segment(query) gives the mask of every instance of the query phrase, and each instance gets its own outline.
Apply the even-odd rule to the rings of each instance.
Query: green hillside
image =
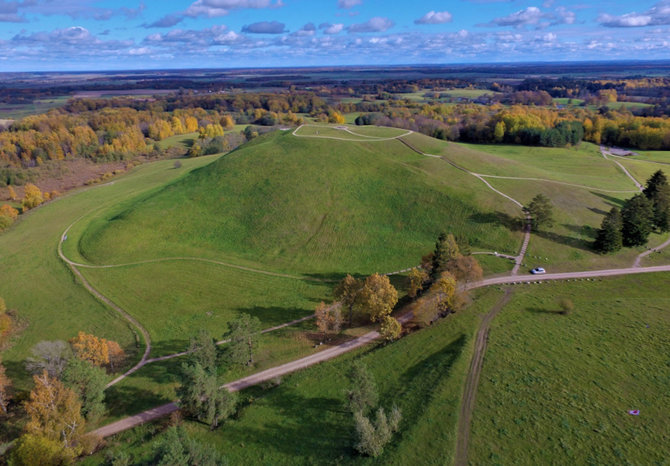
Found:
[[[518,209],[487,189],[480,181],[451,167],[443,161],[420,156],[397,140],[360,142],[295,137],[289,131],[263,136],[158,192],[122,205],[91,222],[81,238],[78,251],[84,259],[96,264],[115,264],[155,258],[182,256],[215,258],[267,270],[319,275],[326,274],[387,272],[412,266],[428,251],[440,231],[450,231],[467,239],[477,249],[516,252],[520,238],[497,222],[495,211],[518,216]]]

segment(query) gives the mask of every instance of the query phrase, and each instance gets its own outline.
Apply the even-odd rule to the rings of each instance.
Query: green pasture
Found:
[[[151,358],[182,351],[188,346],[189,338],[204,328],[220,339],[227,330],[228,323],[241,313],[247,313],[259,318],[264,329],[312,314],[318,302],[331,300],[332,283],[321,283],[298,279],[275,277],[197,261],[180,260],[106,269],[80,269],[95,288],[138,319],[149,332],[152,340]]]
[[[25,328],[14,340],[11,348],[3,352],[3,363],[18,389],[25,389],[31,386],[30,379],[24,369],[23,362],[33,345],[41,340],[70,339],[80,330],[117,341],[132,355],[140,350],[136,345],[136,336],[125,320],[96,300],[73,276],[57,255],[57,246],[63,232],[72,223],[86,213],[102,206],[112,206],[124,199],[135,197],[182,176],[195,168],[211,163],[216,157],[183,160],[183,168],[173,169],[173,161],[168,160],[139,166],[126,175],[115,179],[110,183],[77,191],[42,206],[20,217],[19,221],[6,232],[0,235],[0,268],[2,272],[0,283],[0,294],[11,308],[16,309]]]
[[[513,299],[493,322],[477,395],[469,454],[469,464],[666,464],[670,453],[667,428],[670,378],[670,320],[667,275],[639,275],[593,282],[561,283],[517,286]],[[564,297],[573,300],[574,310],[568,315],[560,315],[557,301]],[[629,415],[628,410],[640,410],[639,416]]]
[[[493,214],[498,211],[514,213],[514,206],[500,205],[499,198],[479,181],[439,160],[420,156],[396,140],[355,143],[342,141],[294,137],[290,131],[263,136],[221,158],[218,162],[156,192],[110,209],[89,222],[76,246],[84,259],[97,264],[118,264],[147,259],[181,256],[216,259],[263,270],[332,279],[347,273],[361,274],[393,272],[417,264],[421,256],[432,249],[436,237],[442,231],[450,231],[468,240],[475,249],[515,253],[521,236],[511,231]]]
[[[185,429],[197,440],[214,446],[223,453],[231,464],[349,464],[356,463],[379,464],[448,464],[453,460],[456,438],[456,427],[465,376],[469,368],[474,336],[481,314],[488,311],[500,297],[500,292],[494,289],[480,291],[474,304],[462,312],[448,317],[430,328],[410,335],[392,344],[371,346],[282,378],[281,386],[274,388],[252,388],[242,393],[242,406],[237,417],[213,432],[199,423],[184,422]],[[388,410],[395,404],[401,408],[403,415],[400,432],[377,460],[359,457],[353,449],[353,418],[345,407],[345,391],[348,385],[346,374],[355,359],[361,359],[373,373],[379,390],[381,405]],[[108,440],[109,447],[123,449],[133,457],[133,464],[151,461],[152,445],[131,431]],[[99,454],[84,460],[84,464],[97,464],[103,456]],[[140,433],[146,426],[135,431]]]
[[[198,134],[197,132],[193,132],[173,136],[169,137],[157,142],[158,146],[163,150],[167,149],[171,147],[177,146],[183,149],[189,149],[194,143],[197,140]]]
[[[36,100],[30,103],[20,104],[4,104],[0,103],[0,119],[10,119],[17,120],[32,115],[36,115],[48,112],[49,110],[60,107],[66,104],[69,98],[68,96],[54,97],[56,98],[40,99]]]

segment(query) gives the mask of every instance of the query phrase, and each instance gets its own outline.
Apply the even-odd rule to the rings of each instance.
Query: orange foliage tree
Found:
[[[109,347],[106,340],[80,331],[76,337],[71,339],[70,343],[74,351],[76,356],[83,360],[86,360],[99,367],[110,363],[109,354]]]
[[[122,365],[126,357],[125,352],[117,342],[108,340],[107,343],[109,359],[109,365],[111,370],[113,371]]]
[[[0,216],[5,216],[9,218],[13,221],[17,219],[19,214],[18,210],[7,204],[5,204],[0,207]]]
[[[38,206],[44,201],[43,196],[41,191],[38,187],[31,183],[27,183],[24,189],[24,198],[22,202],[22,206],[26,209],[31,209]]]

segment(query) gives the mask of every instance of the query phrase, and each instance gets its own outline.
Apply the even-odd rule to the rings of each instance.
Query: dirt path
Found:
[[[581,188],[591,190],[609,193],[636,193],[639,191],[627,190],[611,190],[583,185],[564,182],[549,179],[526,177],[516,177],[493,175],[488,175],[480,174],[478,175],[485,178],[504,179],[509,180],[532,181],[545,182]]]
[[[293,131],[292,135],[296,137],[309,138],[329,139],[354,142],[372,142],[387,141],[401,138],[409,135],[413,133],[413,131],[409,130],[405,133],[397,136],[389,137],[382,137],[370,136],[356,133],[347,127],[336,127],[334,128],[360,138],[368,138],[366,139],[356,139],[333,136],[311,135],[307,135],[297,134],[300,129],[307,126],[331,129],[332,127],[308,124],[301,125]]]
[[[618,161],[612,158],[612,159],[608,158],[608,155],[613,156],[606,150],[605,146],[601,145],[600,147],[600,151],[602,155],[605,159],[610,161],[618,165],[625,175],[627,175],[634,183],[640,192],[642,192],[644,188],[630,172]]]
[[[455,458],[455,464],[458,466],[466,465],[469,439],[470,434],[472,414],[474,410],[476,394],[484,356],[487,344],[489,331],[491,322],[496,316],[512,298],[513,292],[511,288],[507,288],[503,297],[498,301],[487,315],[483,319],[477,333],[473,355],[471,361],[470,369],[465,382],[458,422],[457,435],[457,444]]]
[[[633,267],[641,267],[641,261],[646,257],[665,248],[670,246],[670,238],[663,243],[642,253],[636,257]]]

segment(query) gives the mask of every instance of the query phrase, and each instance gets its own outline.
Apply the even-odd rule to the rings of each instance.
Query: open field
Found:
[[[445,464],[453,458],[458,411],[464,378],[468,368],[474,334],[480,314],[487,311],[500,296],[498,290],[483,290],[473,305],[463,312],[448,317],[434,326],[392,344],[363,349],[283,378],[281,386],[271,389],[253,388],[242,393],[243,406],[237,419],[228,422],[214,432],[197,423],[187,422],[184,427],[198,440],[213,445],[224,454],[231,464],[348,464],[360,462],[382,464]],[[353,450],[353,423],[351,414],[345,408],[346,373],[354,359],[360,359],[373,371],[383,405],[388,410],[395,403],[403,410],[401,433],[376,461],[358,456]],[[122,439],[134,436],[129,432],[109,441],[112,447],[116,445],[128,451],[136,462],[149,461],[152,453],[150,443],[139,441],[127,446]],[[100,455],[85,460],[83,464],[96,464]]]
[[[289,131],[264,136],[225,156],[209,168],[195,172],[188,180],[167,186],[158,193],[118,206],[91,220],[76,247],[84,258],[94,264],[116,264],[167,257],[183,256],[216,259],[264,270],[325,278],[336,278],[348,273],[390,272],[416,265],[422,255],[431,250],[439,231],[451,231],[468,240],[475,249],[515,253],[521,238],[489,215],[496,210],[511,213],[516,210],[513,204],[501,204],[498,196],[475,179],[439,160],[422,157],[395,140],[360,143],[295,137]]]
[[[127,198],[132,198],[186,174],[189,170],[211,163],[216,157],[183,160],[184,165],[179,171],[172,168],[173,161],[168,160],[140,166],[130,173],[107,184],[75,192],[38,208],[21,217],[13,227],[0,236],[0,268],[3,272],[0,282],[0,294],[6,301],[9,307],[17,310],[28,327],[14,340],[14,346],[3,352],[3,362],[18,389],[26,389],[32,384],[23,367],[23,362],[34,344],[45,339],[70,339],[80,330],[118,341],[132,354],[137,338],[126,322],[91,296],[73,277],[71,273],[58,258],[56,250],[61,235],[68,225],[84,213],[103,206],[111,206]]]
[[[171,147],[178,146],[183,149],[187,149],[191,147],[197,138],[199,133],[193,132],[184,134],[171,136],[162,140],[157,143],[160,148],[164,150]]]
[[[31,103],[23,104],[0,104],[0,119],[7,119],[18,120],[30,115],[35,115],[45,113],[52,109],[64,106],[69,98],[68,96],[46,99],[38,99]]]
[[[588,282],[529,285],[518,287],[514,297],[492,324],[475,410],[469,458],[471,464],[536,464],[540,463],[607,464],[663,464],[670,455],[667,425],[667,408],[670,404],[670,398],[667,388],[670,383],[670,369],[667,356],[670,349],[670,319],[666,275],[649,275]],[[562,296],[574,301],[574,310],[568,315],[559,315],[557,301]],[[628,415],[628,410],[640,409],[640,417]]]

